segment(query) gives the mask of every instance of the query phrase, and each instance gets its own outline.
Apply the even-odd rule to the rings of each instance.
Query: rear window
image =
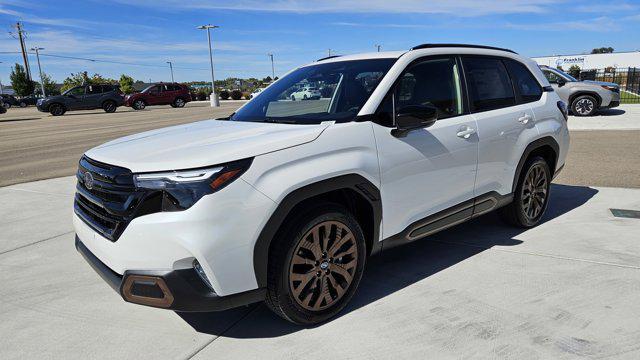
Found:
[[[507,71],[503,63],[500,59],[480,57],[464,57],[463,60],[464,69],[469,89],[470,99],[474,111],[478,112],[492,110],[512,106],[516,104],[515,94]]]
[[[520,96],[521,102],[525,103],[539,100],[542,95],[542,88],[538,82],[525,65],[514,60],[504,60],[511,75],[513,84]]]

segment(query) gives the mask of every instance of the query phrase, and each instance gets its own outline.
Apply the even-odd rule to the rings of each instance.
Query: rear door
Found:
[[[161,103],[166,105],[172,103],[175,97],[176,91],[175,93],[175,88],[173,84],[164,84],[162,85],[161,98]]]
[[[514,175],[523,150],[531,139],[537,136],[534,115],[530,106],[523,98],[516,86],[524,91],[527,86],[531,87],[531,92],[535,91],[532,84],[512,81],[508,67],[515,72],[519,71],[515,65],[510,60],[496,57],[474,56],[463,56],[463,64],[468,87],[471,108],[478,125],[479,146],[478,167],[476,182],[476,196],[494,192],[504,195],[511,193]]]
[[[478,139],[475,133],[477,126],[474,118],[464,107],[460,65],[455,57],[426,57],[410,64],[401,75],[395,87],[382,104],[378,112],[379,122],[373,125],[378,153],[381,176],[381,192],[384,211],[383,224],[383,239],[400,233],[416,222],[436,213],[462,203],[473,198],[478,152]],[[395,125],[395,114],[412,105],[429,105],[437,108],[438,118],[434,124],[426,128],[414,130],[403,137],[395,137],[391,132]],[[470,208],[468,213],[463,217],[471,217]]]
[[[103,90],[101,85],[87,85],[86,88],[86,93],[82,102],[83,108],[88,109],[94,109],[100,107],[99,101],[102,95]]]

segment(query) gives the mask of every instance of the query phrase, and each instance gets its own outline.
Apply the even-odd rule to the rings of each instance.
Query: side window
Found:
[[[516,104],[515,94],[507,71],[503,63],[500,59],[480,57],[463,57],[463,63],[469,90],[470,99],[474,111],[479,112],[508,107]]]
[[[427,105],[434,106],[438,111],[438,119],[442,119],[462,114],[463,110],[462,94],[460,78],[457,64],[454,58],[436,58],[422,61],[408,67],[397,83],[395,91],[395,107],[396,111],[410,105]]]
[[[549,82],[549,83],[553,84],[557,84],[558,82],[558,76],[554,73],[550,71],[546,70],[543,70],[543,73]]]
[[[73,89],[68,93],[75,96],[81,96],[85,94],[85,88],[83,87],[78,87]]]
[[[525,65],[515,60],[506,60],[505,62],[511,76],[512,81],[520,96],[521,102],[525,103],[539,100],[542,95],[542,88],[538,82]]]
[[[99,94],[102,92],[101,87],[101,85],[88,85],[86,88],[86,94],[91,95]]]
[[[149,93],[154,95],[158,95],[160,92],[160,85],[157,85],[155,86],[149,90]]]

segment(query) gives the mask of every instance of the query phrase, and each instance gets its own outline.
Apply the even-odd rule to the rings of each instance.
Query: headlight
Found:
[[[204,196],[215,192],[223,188],[244,173],[250,166],[252,159],[245,159],[213,167],[196,169],[134,174],[134,181],[136,188],[148,190],[152,192],[147,199],[155,197],[163,211],[174,211],[187,209]]]
[[[617,86],[601,85],[601,87],[610,91],[617,92],[618,92],[618,88]]]

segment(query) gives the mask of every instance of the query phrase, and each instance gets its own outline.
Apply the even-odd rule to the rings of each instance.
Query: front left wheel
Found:
[[[299,212],[299,215],[287,221],[288,226],[275,238],[269,258],[268,291],[266,303],[276,314],[293,323],[304,325],[316,324],[331,318],[344,308],[355,292],[361,279],[366,259],[366,248],[364,236],[361,227],[347,209],[337,204],[327,203]]]
[[[107,113],[112,113],[116,111],[117,107],[116,103],[113,101],[105,101],[103,104],[103,110]]]
[[[176,98],[172,104],[173,107],[180,108],[184,107],[186,103],[184,99],[180,98]]]

